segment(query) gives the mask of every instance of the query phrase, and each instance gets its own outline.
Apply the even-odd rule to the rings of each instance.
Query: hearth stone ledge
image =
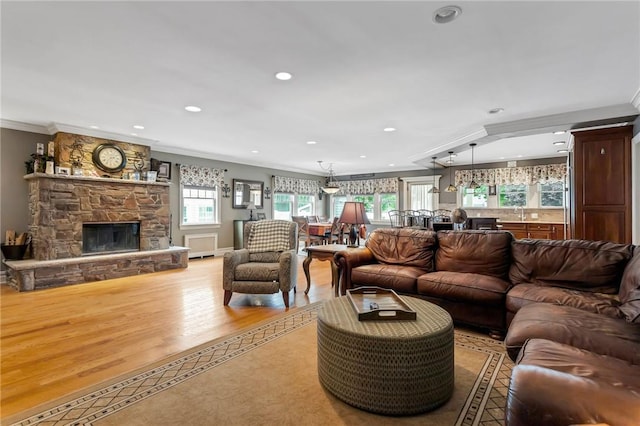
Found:
[[[78,257],[50,260],[4,260],[8,275],[7,284],[19,291],[28,291],[45,288],[56,287],[130,276],[188,267],[188,256],[189,248],[185,247],[176,246],[166,249],[152,250]]]

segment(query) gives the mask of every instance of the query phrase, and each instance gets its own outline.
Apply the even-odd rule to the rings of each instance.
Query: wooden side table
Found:
[[[328,244],[324,245],[310,246],[306,248],[307,256],[303,262],[303,269],[306,277],[307,283],[305,294],[308,294],[311,282],[309,270],[309,265],[313,259],[317,259],[321,261],[331,261],[332,283],[336,298],[339,294],[339,280],[340,274],[339,267],[334,260],[334,255],[338,252],[347,249],[348,245],[338,244]]]

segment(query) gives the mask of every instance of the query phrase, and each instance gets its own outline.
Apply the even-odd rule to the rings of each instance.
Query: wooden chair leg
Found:
[[[284,303],[287,308],[289,307],[289,292],[287,292],[283,291],[282,294]]]
[[[232,296],[232,291],[226,290],[224,292],[224,303],[223,301],[224,306],[227,306],[229,303]]]

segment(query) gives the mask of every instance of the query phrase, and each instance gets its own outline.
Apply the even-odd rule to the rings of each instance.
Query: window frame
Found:
[[[317,194],[300,194],[288,192],[274,192],[272,195],[273,200],[272,205],[272,217],[275,218],[276,216],[275,204],[276,206],[275,197],[280,194],[293,197],[292,201],[292,205],[291,216],[300,216],[299,211],[299,196],[308,196],[313,199],[312,212],[303,216],[317,215],[317,211],[319,198],[318,198]],[[282,220],[292,220],[292,217],[287,218]]]
[[[335,204],[336,198],[340,198],[344,197],[346,202],[356,201],[355,197],[362,197],[373,196],[373,218],[369,217],[369,221],[373,224],[379,225],[383,224],[387,224],[389,220],[388,214],[386,218],[382,217],[382,195],[392,194],[395,195],[396,201],[396,210],[399,209],[399,195],[397,191],[393,192],[360,194],[331,195],[330,211],[334,216],[340,217],[340,214],[335,215]]]
[[[179,195],[180,201],[180,208],[179,229],[191,229],[216,228],[221,226],[221,193],[219,185],[215,187],[192,185],[180,185]],[[213,200],[213,221],[205,223],[184,223],[185,195],[185,189],[211,191],[213,192],[213,197],[209,199]]]

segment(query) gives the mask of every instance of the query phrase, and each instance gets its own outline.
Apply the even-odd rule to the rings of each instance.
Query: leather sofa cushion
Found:
[[[510,357],[515,360],[521,348],[528,339],[538,338],[545,339],[587,350],[592,352],[625,360],[636,365],[640,365],[640,326],[621,320],[567,306],[542,303],[534,303],[522,307],[516,314],[509,327],[505,340],[505,346]]]
[[[531,283],[543,286],[549,286],[571,288],[602,293],[614,294],[618,293],[620,281],[627,262],[631,259],[633,252],[633,245],[621,244],[599,241],[573,240],[536,240],[523,239],[512,241],[512,253],[513,259],[509,272],[509,279],[514,285],[522,283]]]
[[[620,309],[624,314],[626,318],[629,322],[640,323],[640,248],[636,246],[636,253],[625,269],[622,279],[620,289],[619,296],[621,304]]]
[[[540,302],[571,306],[583,310],[602,314],[616,318],[622,318],[623,315],[619,308],[620,304],[616,295],[597,293],[554,287],[540,286],[532,284],[519,284],[510,289],[506,297],[506,305],[507,311],[515,313],[522,307],[531,303]]]
[[[410,228],[380,228],[373,231],[366,242],[366,247],[371,251],[377,262],[394,265],[402,265],[422,268],[424,272],[430,272],[434,270],[434,254],[436,247],[436,235],[434,231]]]
[[[438,249],[436,253],[436,271],[462,272],[487,275],[502,279],[507,281],[511,254],[511,244],[513,237],[511,233],[504,231],[477,231],[472,230],[463,232],[455,231],[441,231],[437,232],[438,244]]]
[[[369,264],[360,266],[352,269],[351,276],[351,284],[353,288],[360,286],[377,286],[394,290],[403,293],[416,293],[416,282],[418,277],[425,273],[422,268],[398,265],[376,264]]]
[[[510,286],[510,283],[495,277],[479,274],[440,271],[421,275],[417,280],[417,294],[449,300],[461,301],[476,304],[487,305],[504,306],[505,295]]]
[[[510,382],[505,413],[509,420],[509,425],[529,425],[534,424],[557,425],[603,423],[614,425],[640,425],[640,368],[622,360],[597,354],[555,342],[541,339],[532,339],[525,343],[517,360],[518,365],[513,369]]]

